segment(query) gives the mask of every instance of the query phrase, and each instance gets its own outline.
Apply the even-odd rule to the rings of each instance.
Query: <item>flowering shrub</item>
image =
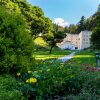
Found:
[[[19,89],[22,93],[24,97],[28,98],[29,100],[34,99],[38,100],[45,99],[56,99],[63,96],[67,96],[72,94],[74,96],[75,94],[75,96],[79,94],[82,95],[83,91],[85,91],[90,90],[92,94],[93,93],[96,92],[94,93],[100,94],[99,92],[100,88],[99,83],[100,85],[99,78],[100,80],[99,72],[98,74],[96,73],[89,72],[85,70],[83,70],[78,67],[73,66],[69,66],[65,63],[49,61],[44,61],[39,63],[34,70],[30,71],[26,72],[28,73],[23,73],[17,74],[18,76],[18,83],[20,88]],[[95,78],[97,74],[98,78]]]
[[[34,96],[36,89],[36,84],[38,81],[36,77],[35,78],[32,71],[28,71],[27,73],[19,73],[15,74],[17,75],[19,90],[23,93],[22,94],[21,98],[26,97],[24,98],[29,98],[30,96]]]
[[[51,98],[55,95],[62,94],[64,92],[64,88],[63,85],[68,78],[74,78],[77,74],[77,72],[76,72],[70,69],[73,69],[69,67],[66,67],[64,63],[58,62],[49,61],[45,61],[41,63],[40,62],[38,66],[33,70],[35,71],[29,71],[26,73],[17,73],[18,79],[18,83],[20,88],[19,88],[22,92],[25,97],[28,98],[36,98],[37,100],[41,98]]]

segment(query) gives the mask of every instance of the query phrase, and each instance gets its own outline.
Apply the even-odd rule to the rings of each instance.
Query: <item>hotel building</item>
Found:
[[[68,49],[73,50],[78,49],[79,50],[87,48],[89,48],[91,44],[90,41],[91,36],[92,32],[90,31],[89,31],[85,30],[87,31],[82,31],[78,34],[71,34],[67,33],[66,35],[66,39],[65,37],[62,43],[58,43],[57,45],[62,49]]]

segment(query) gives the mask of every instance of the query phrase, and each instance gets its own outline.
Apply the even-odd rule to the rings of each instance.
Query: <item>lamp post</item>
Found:
[[[99,54],[99,52],[95,52],[96,64],[96,66],[98,66]]]

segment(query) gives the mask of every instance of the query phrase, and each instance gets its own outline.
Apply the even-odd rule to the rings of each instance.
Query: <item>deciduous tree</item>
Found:
[[[47,33],[47,34],[44,35],[44,38],[50,46],[50,53],[49,51],[50,55],[52,53],[52,49],[56,46],[56,43],[58,43],[62,41],[65,36],[64,30],[59,30],[59,28],[60,26],[54,24],[53,30],[52,31]]]

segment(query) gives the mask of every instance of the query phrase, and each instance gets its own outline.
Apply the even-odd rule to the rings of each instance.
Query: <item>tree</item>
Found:
[[[92,35],[91,36],[92,46],[96,49],[100,50],[100,27],[96,27],[93,31]]]
[[[34,21],[33,19],[31,24],[31,28],[32,36],[33,34],[34,38],[37,38],[40,33],[42,34],[42,35],[47,33],[52,30],[52,22],[49,18],[43,17],[45,18],[41,17],[37,17],[39,18],[34,18]]]
[[[12,11],[22,14],[26,20],[26,21],[29,26],[30,31],[34,39],[37,38],[40,33],[44,34],[50,31],[51,29],[52,31],[51,26],[51,22],[49,18],[45,17],[44,13],[41,8],[40,8],[37,6],[33,6],[30,4],[25,0],[0,0],[0,6],[4,7],[5,8],[10,10],[8,11]]]
[[[82,16],[80,21],[79,21],[77,29],[78,33],[80,33],[82,31],[86,30],[85,22],[86,22],[85,18],[86,17]]]
[[[85,26],[86,26],[86,30],[90,30],[90,31],[93,31],[94,28],[96,27],[100,20],[99,19],[100,19],[100,17],[99,17],[99,12],[100,12],[100,5],[98,6],[98,10],[91,16],[86,21]],[[98,20],[97,20],[98,19]],[[98,21],[98,22],[97,21]]]
[[[8,72],[15,73],[20,70],[20,71],[25,70],[31,66],[33,48],[33,44],[31,35],[29,34],[28,27],[24,18],[21,14],[17,14],[13,12],[8,12],[10,11],[5,9],[1,7],[0,8],[0,72],[6,72],[4,73]]]
[[[43,37],[47,42],[50,46],[50,50],[49,54],[53,53],[52,52],[52,50],[56,45],[56,43],[58,43],[62,41],[65,36],[64,30],[62,30],[58,29],[62,27],[59,26],[54,24],[53,30],[44,35]]]
[[[91,37],[91,40],[94,47],[95,48],[100,50],[100,11],[98,10],[96,14],[95,19],[96,24]]]
[[[70,24],[68,31],[70,33],[75,34],[76,32],[77,26],[73,24]]]
[[[100,12],[100,4],[99,4],[97,12]]]
[[[93,45],[96,49],[100,49],[100,15],[99,6],[98,9],[95,15],[95,20],[96,24],[92,34],[91,39]]]
[[[86,30],[92,31],[94,28],[96,24],[94,15],[90,17],[86,20],[85,27],[86,25]]]
[[[64,28],[64,32],[67,33],[69,32],[69,27],[67,26],[65,27]]]

